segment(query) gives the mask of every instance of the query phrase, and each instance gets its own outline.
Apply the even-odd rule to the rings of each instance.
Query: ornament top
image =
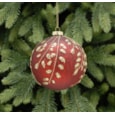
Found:
[[[53,37],[55,35],[63,35],[63,32],[61,31],[53,31],[52,33]]]

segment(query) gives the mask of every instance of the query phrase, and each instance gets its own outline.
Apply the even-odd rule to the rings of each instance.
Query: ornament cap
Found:
[[[53,31],[52,34],[53,36],[58,35],[63,35],[63,32],[61,31]]]

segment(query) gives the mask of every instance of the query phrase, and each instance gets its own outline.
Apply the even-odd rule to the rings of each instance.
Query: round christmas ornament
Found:
[[[59,31],[59,22],[58,5],[56,4],[57,7],[56,12],[57,10],[56,17],[56,25],[57,31],[52,32],[52,36],[46,39],[42,42],[38,44],[37,44],[32,53],[30,60],[30,67],[34,77],[37,83],[42,86],[46,87],[53,90],[60,90],[68,88],[73,86],[79,83],[83,77],[86,71],[87,64],[87,60],[86,55],[82,47],[77,43],[70,38],[63,36],[63,32],[61,31]]]
[[[63,36],[63,32],[59,31],[54,31],[52,36],[48,38],[42,42],[38,44],[37,44],[32,53],[32,55],[30,61],[30,67],[33,74],[38,84],[53,90],[60,90],[68,88],[73,86],[79,83],[83,77],[86,71],[87,63],[86,55],[82,47],[77,43],[71,39],[65,36]]]

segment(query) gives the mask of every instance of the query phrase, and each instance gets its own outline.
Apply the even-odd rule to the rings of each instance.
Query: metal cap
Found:
[[[63,32],[61,31],[53,31],[52,33],[53,37],[55,35],[63,35]]]

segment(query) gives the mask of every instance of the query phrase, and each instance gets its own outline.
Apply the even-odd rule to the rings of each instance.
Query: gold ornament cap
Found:
[[[53,36],[58,35],[63,35],[63,32],[61,31],[53,31],[52,34]]]

